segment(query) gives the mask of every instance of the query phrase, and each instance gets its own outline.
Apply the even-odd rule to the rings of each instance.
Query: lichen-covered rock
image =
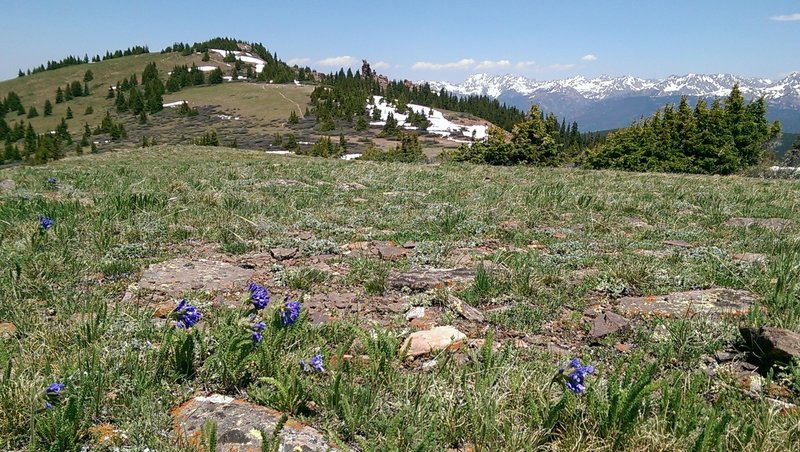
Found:
[[[594,318],[592,327],[589,333],[589,336],[596,339],[621,330],[628,327],[630,323],[629,320],[619,315],[612,312],[604,312]]]
[[[748,291],[723,288],[710,289],[671,293],[667,295],[638,297],[626,297],[620,299],[616,310],[626,316],[633,316],[637,315],[680,318],[700,314],[712,317],[729,316],[740,316],[746,314],[756,300],[756,296]]]
[[[178,258],[172,260],[152,265],[143,272],[138,285],[139,289],[149,291],[160,292],[168,296],[180,297],[189,292],[200,291],[212,293],[236,291],[244,290],[254,272],[228,263],[202,259],[192,260],[184,258]]]
[[[172,413],[175,424],[176,433],[195,446],[201,445],[201,429],[207,421],[216,422],[217,452],[256,452],[262,450],[262,431],[271,436],[282,415],[280,412],[241,400],[218,394],[208,396],[198,396],[173,409]],[[292,452],[331,451],[337,450],[330,446],[322,434],[315,429],[290,418],[285,424],[278,435],[280,444],[277,450],[281,452]]]
[[[16,188],[16,184],[14,180],[9,179],[5,179],[5,180],[0,181],[0,193],[8,193],[14,191]]]
[[[455,269],[412,269],[406,272],[400,273],[394,273],[390,275],[387,282],[390,287],[397,289],[407,288],[418,291],[467,283],[474,279],[476,270],[467,268],[457,268]]]
[[[800,359],[800,333],[785,329],[770,327],[763,327],[758,329],[752,328],[740,328],[740,332],[747,346],[750,347],[751,351],[763,361],[770,363],[778,362],[776,363],[788,364],[794,359]]]

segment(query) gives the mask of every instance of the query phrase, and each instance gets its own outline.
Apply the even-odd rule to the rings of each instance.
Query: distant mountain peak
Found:
[[[589,129],[620,127],[639,117],[649,115],[664,103],[673,102],[682,95],[692,98],[714,98],[728,96],[733,85],[738,83],[741,91],[746,98],[751,99],[763,96],[772,109],[788,116],[790,128],[800,128],[800,72],[793,72],[779,80],[747,77],[724,73],[714,74],[691,73],[680,75],[671,75],[662,79],[646,79],[630,75],[618,76],[601,75],[591,78],[581,75],[563,79],[542,81],[514,74],[494,75],[483,73],[473,74],[461,83],[439,82],[428,82],[435,91],[443,88],[456,95],[485,95],[518,107],[526,111],[532,103],[539,103],[545,111],[554,111],[557,115],[578,120],[588,114],[594,119],[587,121]]]

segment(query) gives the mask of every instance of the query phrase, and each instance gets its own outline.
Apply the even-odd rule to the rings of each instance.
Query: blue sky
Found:
[[[779,0],[575,1],[400,1],[392,2],[342,1],[205,1],[180,2],[141,0],[126,2],[84,0],[30,1],[5,1],[0,37],[5,47],[0,55],[0,80],[16,76],[17,71],[69,55],[102,54],[106,51],[145,43],[155,52],[175,41],[194,42],[221,35],[262,43],[286,61],[296,62],[327,72],[344,65],[359,67],[365,57],[380,71],[394,78],[459,81],[476,72],[519,74],[542,80],[575,76],[626,75],[655,78],[688,73],[730,73],[756,77],[779,78],[793,71],[800,71],[800,1]]]

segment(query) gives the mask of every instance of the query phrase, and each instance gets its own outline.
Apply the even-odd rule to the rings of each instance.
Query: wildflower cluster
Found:
[[[300,360],[300,366],[303,372],[324,372],[325,370],[323,366],[323,358],[321,354],[317,354],[310,359],[308,366],[305,362],[305,360]]]
[[[594,367],[590,365],[583,366],[579,358],[574,358],[570,361],[569,366],[572,370],[569,374],[565,374],[566,369],[563,368],[559,370],[559,375],[563,380],[566,387],[571,391],[577,394],[583,394],[586,389],[585,383],[586,375],[594,375],[595,371]]]
[[[63,391],[65,387],[65,384],[58,382],[51,383],[46,390],[46,398],[45,407],[50,410],[53,406],[53,404],[59,401],[63,395]]]
[[[270,295],[268,290],[264,287],[257,284],[251,281],[248,285],[248,289],[250,292],[250,301],[257,310],[264,309],[270,301]]]
[[[45,231],[49,229],[53,226],[53,222],[51,218],[47,216],[39,216],[39,226],[41,230]]]
[[[49,177],[47,180],[47,184],[52,187],[56,186],[58,182],[57,178],[53,177]]]
[[[176,327],[183,329],[188,329],[198,323],[202,316],[197,307],[189,304],[185,298],[179,301],[172,314],[177,319],[176,323]]]
[[[284,307],[281,309],[280,313],[282,324],[285,326],[290,326],[296,323],[299,317],[301,309],[301,304],[297,301],[289,301],[287,296],[284,301]]]
[[[252,327],[252,339],[254,343],[259,343],[263,340],[263,336],[260,331],[263,331],[265,327],[265,323],[263,322],[257,322],[259,323],[255,323]]]

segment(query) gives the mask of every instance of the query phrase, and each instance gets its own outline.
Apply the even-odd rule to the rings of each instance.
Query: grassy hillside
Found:
[[[182,134],[188,141],[209,130],[218,129],[224,140],[231,141],[242,128],[249,133],[249,139],[239,141],[252,145],[275,132],[286,132],[285,122],[293,108],[302,115],[308,104],[311,87],[237,82],[191,88],[163,96],[165,101],[185,100],[195,107],[205,107],[199,116],[186,120],[167,110],[150,116],[148,125],[140,125],[133,115],[116,113],[113,99],[106,99],[107,89],[135,73],[139,79],[147,63],[155,62],[163,81],[176,65],[216,65],[226,70],[230,67],[218,54],[211,53],[211,61],[202,63],[200,54],[184,56],[174,52],[166,54],[153,53],[112,59],[100,62],[67,67],[0,82],[0,97],[4,97],[12,90],[19,95],[26,110],[35,105],[40,116],[30,119],[10,111],[5,118],[10,125],[19,120],[29,121],[38,133],[53,130],[66,114],[67,107],[71,108],[74,118],[67,121],[74,139],[78,139],[85,123],[95,128],[108,110],[115,119],[124,122],[130,138],[113,146],[138,144],[143,136],[165,143],[175,143]],[[55,105],[55,90],[75,80],[82,81],[87,68],[92,70],[94,79],[88,84],[92,95],[75,99]],[[242,116],[242,122],[235,127],[214,115],[231,115]],[[53,106],[53,116],[43,117],[44,102],[49,99]],[[83,115],[89,105],[94,109],[93,115]]]
[[[798,443],[800,373],[795,366],[772,372],[741,350],[736,326],[800,327],[800,304],[798,181],[477,166],[380,164],[264,155],[259,152],[186,146],[161,146],[63,160],[43,166],[0,169],[0,448],[7,450],[120,446],[136,449],[193,450],[176,437],[170,410],[195,395],[222,393],[274,408],[317,428],[330,443],[366,450],[795,450]],[[758,301],[743,318],[627,315],[631,326],[598,339],[589,338],[596,310],[616,312],[627,296],[646,296],[711,287],[751,291]],[[206,260],[227,262],[273,292],[264,316],[250,320],[245,279],[235,283],[229,292],[205,293],[202,288],[214,280],[200,278],[182,293],[164,297],[139,277],[150,265],[177,257],[196,263],[166,269],[189,271]],[[458,348],[408,360],[400,347],[410,332],[450,324],[468,336]],[[426,292],[398,288],[396,276],[417,268],[447,269],[457,267],[471,277]],[[575,356],[597,370],[586,378],[586,394],[573,394],[556,375]],[[164,318],[181,296],[200,309],[203,319],[188,332]],[[303,302],[299,323],[282,327],[279,313],[284,295]],[[779,233],[768,227],[725,224],[733,217],[778,218],[789,221]],[[325,372],[302,372],[298,362],[322,354]],[[253,321],[267,320],[261,343],[251,341]],[[413,307],[425,307],[423,317],[408,321],[405,315]],[[469,318],[449,294],[478,310]],[[45,231],[39,228],[38,216],[49,215],[54,225]],[[59,394],[46,396],[52,382],[65,383]]]

